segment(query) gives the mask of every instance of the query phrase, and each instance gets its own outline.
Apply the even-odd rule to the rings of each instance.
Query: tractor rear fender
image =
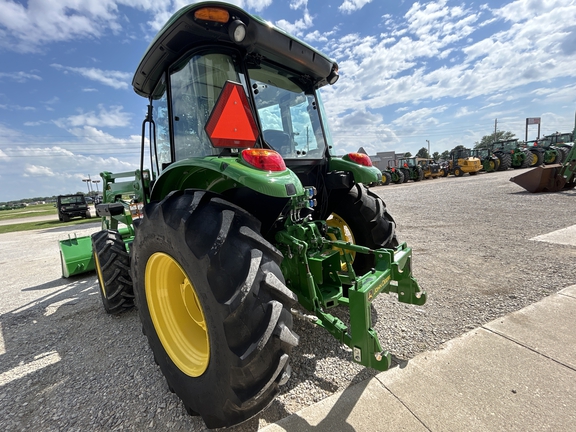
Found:
[[[264,195],[281,198],[286,198],[304,194],[304,188],[295,173],[288,169],[280,171],[265,171],[250,166],[238,157],[205,157],[203,158],[190,158],[176,162],[167,167],[154,184],[151,195],[151,200],[160,200],[172,191],[193,188],[208,190],[218,193],[222,193],[231,189],[245,187],[251,189]]]
[[[329,171],[343,171],[351,173],[356,183],[360,183],[369,184],[375,182],[381,181],[382,175],[379,169],[373,166],[369,166],[361,165],[357,163],[339,158],[331,158],[329,162]]]

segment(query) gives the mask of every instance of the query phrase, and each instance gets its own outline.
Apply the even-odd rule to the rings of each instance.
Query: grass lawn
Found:
[[[100,218],[82,219],[74,219],[69,222],[59,222],[56,209],[52,204],[45,204],[18,209],[0,211],[0,221],[15,219],[21,219],[21,223],[15,223],[7,225],[0,225],[0,234],[20,231],[53,228],[65,225],[78,225],[87,223],[100,221]],[[26,218],[37,216],[49,216],[54,215],[54,220],[37,221],[33,222],[26,222]]]
[[[21,208],[17,209],[0,211],[0,221],[5,220],[23,218],[29,217],[40,216],[52,215],[57,216],[57,211],[56,207],[52,204],[41,204],[43,205],[38,205]]]

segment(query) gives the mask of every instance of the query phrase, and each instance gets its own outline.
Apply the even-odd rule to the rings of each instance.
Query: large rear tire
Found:
[[[532,165],[533,161],[533,153],[529,150],[524,150],[523,152],[525,156],[520,168],[528,168]]]
[[[424,176],[424,174],[422,168],[419,166],[417,166],[416,169],[416,175],[414,179],[415,182],[423,180]]]
[[[270,404],[290,375],[288,360],[291,349],[298,344],[298,336],[293,333],[290,308],[298,298],[286,287],[279,265],[283,255],[259,234],[260,222],[242,209],[209,192],[196,190],[172,192],[159,203],[153,203],[144,207],[144,216],[137,228],[132,248],[136,301],[145,334],[168,385],[183,402],[188,412],[201,415],[208,428],[228,427],[248,420]]]
[[[498,169],[498,171],[504,171],[508,170],[511,166],[511,155],[507,153],[501,153],[499,152],[494,154],[500,159],[500,165]]]
[[[395,231],[396,224],[386,208],[384,201],[377,195],[367,189],[361,184],[355,184],[349,192],[333,191],[330,197],[330,204],[331,212],[337,215],[345,224],[351,232],[355,244],[375,249],[380,248],[395,248],[398,244]],[[364,274],[373,267],[374,257],[356,252],[353,265],[355,271],[359,274]]]
[[[396,180],[393,182],[396,184],[400,184],[404,183],[405,178],[403,172],[399,169],[397,170],[396,171]]]
[[[391,182],[391,177],[390,173],[386,172],[383,172],[382,175],[382,185],[389,185]]]
[[[121,235],[118,232],[110,230],[104,230],[96,233],[92,234],[91,238],[97,276],[100,288],[100,293],[105,311],[110,314],[115,314],[123,312],[130,309],[134,306],[134,297],[133,286],[130,271],[130,258]]]
[[[411,179],[411,173],[409,169],[407,168],[401,168],[400,171],[402,172],[403,176],[403,183],[409,182],[407,181]]]
[[[544,162],[544,155],[542,151],[535,150],[531,150],[533,157],[532,162],[530,166],[532,167],[536,167],[542,165]]]

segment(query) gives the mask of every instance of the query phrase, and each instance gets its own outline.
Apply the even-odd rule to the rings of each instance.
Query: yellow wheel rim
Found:
[[[354,237],[351,230],[349,226],[340,216],[333,212],[326,220],[328,227],[335,227],[339,228],[343,236],[343,240],[352,244],[356,244]],[[345,261],[341,260],[341,268],[343,271],[347,271],[347,267]],[[356,251],[349,251],[353,263],[355,257]],[[337,240],[333,234],[329,233],[328,235],[331,240]],[[343,255],[344,253],[340,248],[340,254]]]
[[[100,287],[104,297],[106,297],[106,293],[104,284],[104,280],[101,269],[97,253],[94,253],[94,259],[97,275],[99,282]]]
[[[167,353],[176,366],[185,374],[192,377],[197,377],[203,374],[208,366],[210,354],[209,343],[209,337],[205,317],[193,284],[179,264],[171,257],[164,253],[155,253],[148,260],[145,273],[145,289],[147,302],[153,324],[160,340]]]

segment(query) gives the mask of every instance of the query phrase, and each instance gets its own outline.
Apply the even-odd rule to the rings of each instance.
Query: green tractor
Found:
[[[312,321],[351,349],[351,361],[383,372],[391,365],[391,354],[382,347],[372,326],[371,304],[379,293],[397,293],[399,301],[421,306],[427,299],[411,272],[411,248],[397,241],[394,222],[381,198],[363,185],[381,181],[381,174],[364,154],[353,153],[337,158],[330,153],[332,144],[319,89],[339,79],[336,62],[285,32],[235,6],[215,1],[188,5],[173,15],[147,48],[132,81],[135,92],[148,100],[148,112],[142,126],[140,169],[127,173],[103,172],[103,202],[97,206],[103,229],[93,235],[59,242],[64,277],[96,269],[104,310],[113,314],[136,306],[148,343],[169,387],[182,401],[189,414],[200,415],[209,428],[229,427],[251,418],[268,406],[291,376],[290,356],[299,339],[293,330],[293,313],[299,314],[296,305],[308,311]],[[345,322],[330,312],[338,306],[350,309]]]
[[[400,184],[407,181],[404,171],[399,165],[397,160],[388,160],[388,167],[382,172],[382,176],[389,177],[391,182],[396,184]]]
[[[420,181],[424,179],[424,173],[422,168],[418,162],[417,157],[411,157],[409,158],[402,158],[398,160],[398,164],[400,168],[404,175],[405,179],[412,180],[416,182]]]
[[[501,161],[490,149],[484,148],[475,149],[471,150],[471,155],[479,159],[482,165],[482,171],[489,172],[494,172],[498,170],[500,166]]]
[[[530,149],[532,151],[536,150],[542,154],[542,163],[547,164],[560,164],[564,162],[573,145],[573,133],[560,133],[556,132],[555,134],[545,136],[535,142]]]
[[[497,171],[504,171],[511,167],[516,169],[521,168],[528,168],[533,162],[533,155],[530,150],[522,146],[518,139],[509,139],[507,140],[502,140],[492,143],[490,149],[500,160],[500,166]]]
[[[573,189],[576,185],[576,146],[565,145],[568,150],[561,164],[551,164],[547,165],[543,164],[533,169],[511,178],[510,180],[532,193],[543,192],[557,192],[562,190]],[[568,139],[572,139],[576,132],[576,113],[575,115],[575,124],[573,133],[566,134]],[[562,141],[562,143],[569,142],[565,137],[566,141]]]

